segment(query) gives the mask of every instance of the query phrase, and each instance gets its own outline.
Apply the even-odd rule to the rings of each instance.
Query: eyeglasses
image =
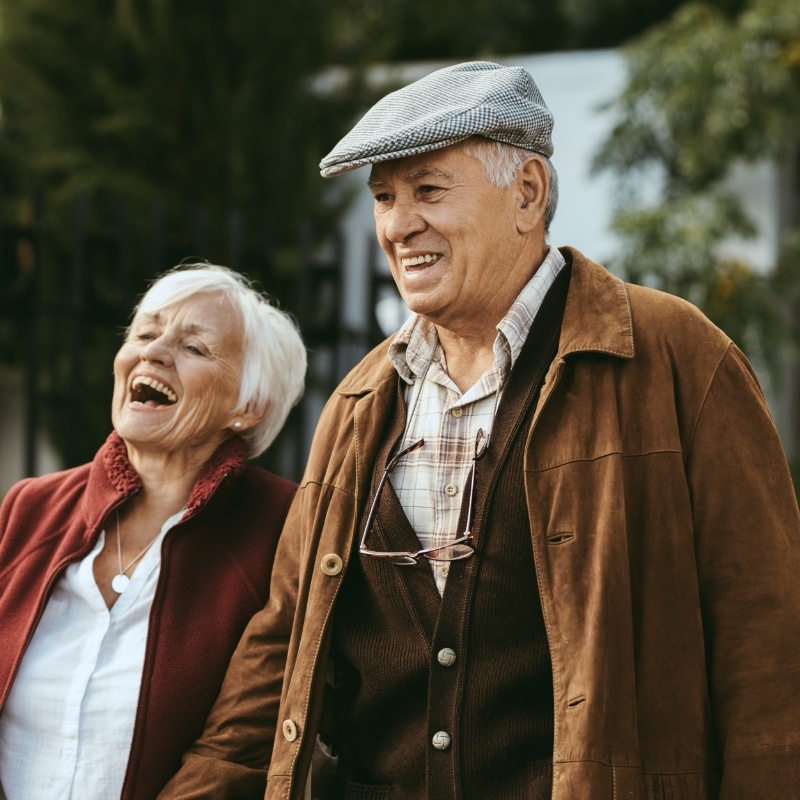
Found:
[[[488,446],[488,439],[481,428],[476,437],[475,452],[469,479],[470,489],[469,502],[465,530],[460,537],[449,543],[434,547],[421,549],[415,552],[383,552],[366,549],[365,543],[374,521],[381,492],[390,474],[400,459],[424,445],[424,439],[419,440],[398,453],[387,463],[376,490],[364,528],[359,550],[360,554],[382,559],[396,565],[404,566],[417,564],[421,557],[436,561],[454,561],[464,559],[473,555],[474,547],[469,543],[472,539],[472,522],[477,461],[484,455]]]

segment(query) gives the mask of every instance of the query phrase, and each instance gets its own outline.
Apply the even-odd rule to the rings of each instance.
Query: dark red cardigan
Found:
[[[164,538],[161,569],[151,613],[139,701],[122,800],[153,799],[180,765],[181,756],[202,731],[204,721],[218,693],[229,660],[250,617],[265,604],[276,544],[297,485],[257,467],[247,467],[243,441],[234,438],[221,446],[203,470],[188,501],[186,515]],[[20,482],[9,493],[0,510],[0,714],[21,659],[55,583],[68,565],[84,557],[94,546],[108,514],[142,487],[128,460],[125,445],[113,432],[90,465]]]

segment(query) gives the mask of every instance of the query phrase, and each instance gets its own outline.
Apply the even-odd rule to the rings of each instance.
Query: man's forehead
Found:
[[[439,150],[381,162],[373,164],[368,182],[369,186],[380,185],[389,179],[396,180],[413,181],[426,177],[451,178],[457,169],[457,159],[456,155],[461,149],[460,145]]]

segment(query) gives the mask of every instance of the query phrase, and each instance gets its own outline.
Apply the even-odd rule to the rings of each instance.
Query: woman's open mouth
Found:
[[[131,387],[131,402],[140,403],[148,407],[154,408],[176,404],[178,397],[172,388],[156,379],[146,376],[139,376],[133,379]]]

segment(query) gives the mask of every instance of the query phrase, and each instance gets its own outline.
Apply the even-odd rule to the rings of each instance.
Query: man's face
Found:
[[[512,276],[524,246],[516,225],[516,210],[519,193],[516,182],[505,188],[494,187],[485,179],[481,162],[465,153],[459,144],[439,150],[373,165],[369,185],[374,197],[374,212],[377,236],[403,300],[410,309],[439,325],[459,333],[468,334],[485,326],[487,315],[495,316],[497,301],[507,283],[515,280]],[[500,309],[500,317],[508,309]]]

